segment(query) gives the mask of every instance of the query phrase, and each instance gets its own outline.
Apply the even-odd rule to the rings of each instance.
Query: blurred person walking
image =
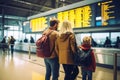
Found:
[[[9,54],[10,46],[10,42],[11,38],[9,36],[7,40],[8,46],[8,52]]]
[[[5,49],[7,46],[6,40],[6,36],[4,36],[4,37],[0,43],[2,43],[0,45],[1,45],[3,52],[4,53],[5,53]]]
[[[11,54],[13,57],[14,47],[15,41],[16,41],[13,36],[11,36],[10,41]]]

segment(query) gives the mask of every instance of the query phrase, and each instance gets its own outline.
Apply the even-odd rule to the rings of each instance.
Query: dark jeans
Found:
[[[79,72],[79,70],[77,66],[68,64],[63,64],[63,66],[65,74],[64,80],[75,80]]]
[[[58,58],[45,58],[44,60],[46,68],[46,71],[45,80],[50,80],[51,75],[52,73],[52,80],[58,80],[59,74],[59,68],[60,66],[58,62]]]
[[[13,56],[14,46],[14,45],[11,45],[11,53]]]
[[[82,70],[82,80],[92,80],[92,71],[88,70]]]
[[[3,52],[5,53],[5,47],[2,47]]]

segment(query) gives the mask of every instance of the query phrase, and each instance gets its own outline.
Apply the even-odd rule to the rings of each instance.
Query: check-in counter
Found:
[[[110,48],[93,48],[95,54],[96,62],[101,65],[103,65],[107,67],[107,66],[110,67],[111,66],[112,68],[114,64],[114,60],[115,56],[114,58],[115,53],[117,53],[117,65],[120,69],[120,49]]]
[[[15,48],[16,51],[23,51],[28,52],[30,49],[30,52],[35,53],[36,52],[36,48],[35,43],[16,43],[14,48]]]
[[[110,48],[97,48],[93,47],[92,49],[93,49],[95,54],[96,62],[97,63],[100,65],[102,65],[113,66],[114,64],[114,54],[117,53],[118,53],[117,60],[117,66],[120,67],[120,49]],[[36,52],[36,48],[35,43],[16,43],[15,46],[15,50],[20,51],[24,51],[28,52],[30,50],[31,53],[35,53]]]

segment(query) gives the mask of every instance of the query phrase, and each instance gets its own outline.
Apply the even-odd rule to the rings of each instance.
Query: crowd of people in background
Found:
[[[116,48],[120,48],[120,41],[119,36],[117,36],[116,41],[115,41],[113,46],[112,43],[112,42],[109,37],[106,37],[106,39],[103,45],[103,47],[111,48],[110,47]]]
[[[2,40],[0,42],[0,49],[2,49],[2,50],[5,54],[6,49],[10,49],[11,51],[11,55],[13,56],[14,49],[14,45],[16,41],[16,39],[12,36],[9,37],[5,36],[4,36]],[[23,39],[24,43],[29,43],[27,42],[34,43],[35,43],[34,39],[31,35],[30,37],[30,41],[27,41],[29,40],[25,37],[24,41]],[[23,40],[19,41],[22,42],[22,41]]]
[[[5,54],[5,50],[8,49],[8,51],[10,47],[11,53],[12,57],[13,56],[14,48],[15,41],[16,41],[14,37],[12,36],[8,37],[8,40],[6,36],[5,35],[0,43],[0,46]]]
[[[30,37],[30,41],[27,41],[29,40],[25,37],[24,41],[23,39],[24,43],[29,43],[27,42],[34,43],[35,43],[34,39],[31,35]]]
[[[108,38],[110,37],[106,37],[106,38],[103,44],[99,44],[94,40],[92,36],[90,36],[91,40],[91,46],[94,47],[99,47],[99,45],[103,45],[100,47],[109,47],[110,48],[111,47],[116,48],[120,48],[120,39],[118,35],[116,39],[116,40],[112,46],[112,41]],[[22,42],[22,40],[19,42],[30,43],[35,43],[35,41],[33,37],[31,36],[30,35],[30,40],[28,40],[25,36],[25,38]],[[6,35],[1,42],[1,43],[5,43]],[[8,37],[8,41],[9,39],[11,37]],[[3,50],[4,50],[4,49],[3,48]]]
[[[103,45],[99,47],[105,47],[111,48],[110,47],[116,48],[120,48],[120,40],[119,36],[117,36],[115,42],[114,41],[112,46],[112,41],[108,38],[110,37],[106,37],[106,38],[103,44],[99,44],[94,40],[92,36],[90,36],[91,40],[91,46],[94,47],[98,47],[100,46],[98,45]],[[30,43],[28,42],[32,43],[35,43],[35,41],[33,37],[31,35],[30,38],[30,42],[25,36],[25,39],[23,41],[25,43]],[[22,40],[20,41],[21,43],[22,41]]]
[[[120,37],[118,35],[116,38],[115,42],[112,42],[108,36],[107,36],[102,46],[102,47],[111,48],[109,47],[116,48],[120,48]],[[93,36],[89,36],[91,37],[91,45],[93,47],[99,47],[99,45],[92,37]]]

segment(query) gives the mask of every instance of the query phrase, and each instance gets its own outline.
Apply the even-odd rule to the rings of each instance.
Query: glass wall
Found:
[[[110,33],[92,33],[92,35],[91,35],[94,40],[97,44],[97,47],[103,47],[106,39],[106,37],[110,37],[109,34]]]
[[[120,32],[114,32],[112,33],[111,34],[111,38],[112,46],[116,48],[120,48]],[[119,41],[118,39],[119,37]]]
[[[109,42],[110,40],[110,46],[107,47],[115,48],[119,48],[117,47],[116,47],[116,43],[117,37],[120,37],[120,32],[100,32],[96,33],[77,33],[76,36],[77,45],[81,45],[83,37],[86,36],[91,36],[93,39],[95,43],[96,41],[96,46],[91,45],[94,47],[106,47],[105,44],[107,36],[109,40],[110,38]],[[43,35],[40,33],[23,33],[22,28],[23,27],[17,26],[9,26],[9,29],[5,30],[4,31],[4,35],[8,37],[13,36],[14,36],[14,37],[16,40],[16,42],[20,42],[20,41],[24,42],[24,39],[27,38],[28,42],[26,43],[30,43],[30,37],[32,36],[34,40],[35,41],[39,39],[37,38],[39,38]],[[1,36],[1,32],[0,34]]]
[[[22,39],[23,35],[22,31],[22,27],[18,26],[13,26],[15,25],[11,26],[5,25],[5,27],[10,27],[6,30],[4,30],[4,36],[6,36],[8,40],[8,37],[12,36],[16,39],[16,43],[17,42],[21,41],[19,40]]]
[[[118,37],[120,37],[120,32],[106,32],[102,33],[80,33],[76,34],[76,40],[78,45],[80,45],[82,42],[83,37],[86,36],[91,36],[93,39],[97,44],[98,45],[92,47],[105,47],[116,48],[115,45],[117,38]],[[105,46],[108,44],[110,44],[110,46]],[[108,39],[108,40],[105,39],[109,38]]]
[[[2,31],[0,29],[0,42],[2,39]]]

